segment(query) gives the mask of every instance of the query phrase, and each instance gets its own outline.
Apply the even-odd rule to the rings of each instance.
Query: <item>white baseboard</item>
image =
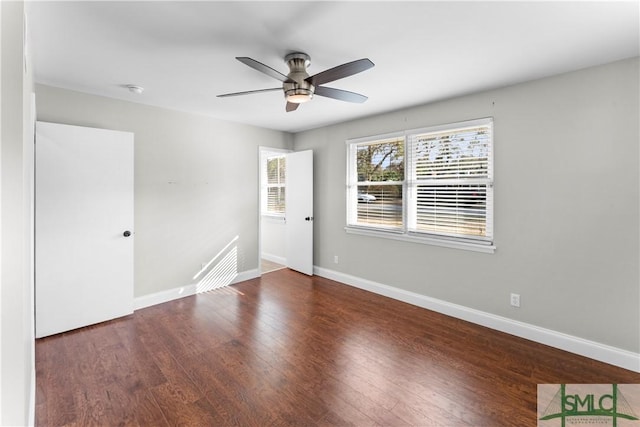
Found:
[[[283,265],[286,265],[286,258],[281,256],[276,255],[267,253],[263,253],[261,256],[262,259],[273,262]]]
[[[194,295],[197,293],[197,284],[193,283],[159,292],[134,298],[134,310],[137,310],[181,298]],[[237,275],[229,284],[233,284],[259,277],[258,269],[253,269],[238,273]]]
[[[450,316],[556,348],[587,357],[636,372],[640,372],[640,354],[562,333],[489,313],[444,301],[379,283],[320,267],[314,266],[314,274],[381,295]]]

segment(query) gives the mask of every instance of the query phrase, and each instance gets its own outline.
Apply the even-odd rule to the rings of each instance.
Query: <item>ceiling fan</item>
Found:
[[[359,73],[373,67],[374,63],[366,58],[361,59],[340,65],[311,76],[307,73],[307,69],[310,64],[310,58],[308,54],[296,52],[286,55],[284,59],[290,70],[289,74],[285,75],[276,70],[249,57],[236,57],[237,60],[254,69],[282,82],[282,87],[255,90],[218,95],[218,97],[226,97],[283,90],[286,101],[286,111],[290,112],[296,110],[300,104],[310,101],[316,95],[348,102],[363,103],[368,99],[365,95],[321,85]]]

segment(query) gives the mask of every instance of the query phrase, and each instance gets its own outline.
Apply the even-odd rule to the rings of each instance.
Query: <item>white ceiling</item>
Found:
[[[295,132],[343,121],[601,64],[639,55],[639,1],[619,2],[395,2],[271,2],[163,1],[159,2],[31,1],[27,5],[28,27],[36,81],[44,84],[285,131]],[[343,63],[367,57],[377,65],[372,69],[327,85],[368,95],[369,100],[363,104],[352,104],[318,96],[292,113],[286,113],[283,93],[273,92],[221,99],[217,94],[281,86],[278,82],[233,59],[237,56],[248,56],[287,74],[284,56],[296,50],[311,55],[310,75]],[[128,83],[145,87],[144,94],[136,95],[122,87]]]

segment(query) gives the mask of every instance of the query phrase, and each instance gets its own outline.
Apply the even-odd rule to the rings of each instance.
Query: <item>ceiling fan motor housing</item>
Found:
[[[283,82],[283,86],[285,97],[289,102],[307,102],[312,98],[315,88],[311,83],[305,80],[310,76],[307,72],[307,68],[310,64],[310,58],[307,54],[301,53],[293,53],[285,56],[285,62],[288,64],[290,71],[287,77],[292,81]]]

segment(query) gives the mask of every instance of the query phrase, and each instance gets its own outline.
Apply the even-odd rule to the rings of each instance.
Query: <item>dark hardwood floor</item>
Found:
[[[236,285],[140,310],[125,318],[38,340],[36,344],[36,426],[140,425],[145,426],[277,426],[281,425],[302,426],[536,426],[536,389],[538,383],[640,383],[639,374],[484,328],[318,277],[312,278],[284,269]]]

